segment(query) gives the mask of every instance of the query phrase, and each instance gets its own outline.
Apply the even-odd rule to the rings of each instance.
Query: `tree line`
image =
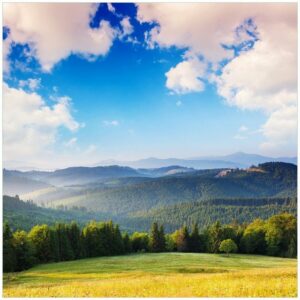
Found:
[[[267,220],[257,219],[248,225],[235,222],[224,226],[218,221],[207,227],[201,233],[195,223],[190,229],[185,225],[171,234],[165,234],[163,225],[154,222],[149,233],[143,232],[135,232],[131,234],[121,232],[119,226],[111,221],[107,222],[91,222],[81,229],[75,221],[69,224],[58,223],[54,226],[42,225],[35,225],[28,233],[20,230],[12,232],[8,224],[4,223],[3,236],[3,272],[12,272],[25,270],[39,263],[66,261],[92,257],[118,255],[140,252],[199,252],[207,253],[234,252],[252,254],[259,254],[286,257],[297,257],[297,226],[296,217],[288,213],[282,213],[271,217]]]

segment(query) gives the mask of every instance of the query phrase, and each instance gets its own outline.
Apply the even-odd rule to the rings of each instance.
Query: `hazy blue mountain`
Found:
[[[193,158],[201,160],[205,159],[210,160],[216,159],[214,160],[228,161],[245,166],[250,167],[248,166],[260,164],[267,162],[283,162],[288,163],[297,164],[297,157],[269,157],[256,154],[250,154],[242,152],[237,152],[232,154],[228,155],[212,157],[203,157]]]
[[[6,170],[5,175],[8,174],[16,176],[23,177],[33,180],[37,180],[45,182],[52,185],[58,186],[77,185],[86,184],[94,182],[100,182],[105,179],[110,178],[133,177],[138,177],[142,175],[138,171],[128,167],[116,166],[107,166],[109,167],[100,166],[98,167],[74,167],[63,169],[57,170],[52,172],[34,171],[24,172],[14,171],[10,171]]]
[[[218,160],[195,159],[191,160],[185,159],[170,158],[166,159],[154,158],[148,158],[135,161],[116,161],[112,160],[99,162],[98,165],[104,165],[113,163],[118,165],[127,166],[134,168],[141,169],[150,169],[167,167],[172,166],[179,166],[187,168],[202,169],[228,168],[241,168],[246,166],[244,165],[228,161]]]
[[[22,176],[22,172],[16,171],[9,171],[4,169],[3,172],[3,194],[15,196],[15,195],[20,194],[29,193],[37,190],[44,189],[49,187],[51,186],[47,183],[41,181],[28,178],[26,176]]]
[[[103,161],[98,163],[98,165],[109,165],[113,164],[132,167],[133,168],[142,168],[146,169],[167,167],[175,165],[188,168],[201,169],[228,168],[245,168],[250,166],[272,161],[277,162],[283,162],[297,164],[297,157],[276,157],[278,158],[264,156],[255,154],[250,154],[241,152],[237,152],[230,155],[205,157],[199,157],[187,159],[170,158],[164,159],[156,158],[152,157],[144,159],[133,161],[123,161],[109,160]]]

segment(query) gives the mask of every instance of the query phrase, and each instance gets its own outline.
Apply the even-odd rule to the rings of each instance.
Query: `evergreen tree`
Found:
[[[166,241],[163,225],[161,225],[159,231],[159,251],[162,252],[166,251]]]
[[[55,228],[57,236],[59,253],[59,260],[62,261],[66,261],[74,259],[74,255],[69,238],[69,230],[67,225],[62,223],[57,223],[59,224],[56,224]]]
[[[126,254],[132,252],[132,247],[130,239],[128,233],[126,232],[123,236],[123,241],[124,253]]]
[[[88,253],[87,255],[88,251],[86,249],[86,242],[85,237],[83,231],[81,231],[80,234],[80,258],[84,258],[88,257]]]
[[[80,230],[76,222],[72,222],[70,226],[68,228],[68,236],[71,248],[75,259],[77,259],[81,257],[81,247],[80,234]]]
[[[124,252],[124,245],[123,240],[119,227],[119,225],[116,225],[114,229],[113,227],[113,243],[116,250],[115,249],[115,254],[123,254]]]
[[[155,252],[160,252],[161,250],[161,239],[160,232],[158,226],[158,225],[155,221],[152,225],[150,235],[150,242],[149,247],[150,245],[150,251]]]
[[[198,225],[195,223],[193,226],[189,241],[189,248],[191,252],[200,252],[202,250],[201,247],[201,238],[199,232]]]
[[[13,236],[9,226],[7,222],[4,223],[3,234],[3,272],[13,272],[16,268],[16,254],[14,245]]]

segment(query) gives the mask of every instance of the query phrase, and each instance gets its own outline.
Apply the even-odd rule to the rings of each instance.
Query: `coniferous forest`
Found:
[[[218,221],[200,231],[195,223],[190,228],[184,225],[173,233],[165,234],[163,224],[153,223],[149,232],[135,232],[130,235],[126,232],[121,232],[119,226],[111,221],[107,222],[98,222],[92,221],[80,229],[76,222],[68,223],[58,223],[53,226],[43,225],[36,225],[28,232],[18,230],[13,232],[7,223],[4,224],[3,237],[4,272],[22,271],[40,263],[67,261],[93,257],[120,255],[139,252],[184,252],[207,253],[234,252],[252,254],[259,254],[292,258],[297,256],[297,229],[295,216],[288,213],[282,213],[271,217],[267,220],[257,219],[248,224],[239,224],[235,222],[223,225]]]

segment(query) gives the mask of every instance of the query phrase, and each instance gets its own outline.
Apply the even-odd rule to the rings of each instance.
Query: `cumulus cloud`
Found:
[[[184,94],[192,92],[199,92],[204,90],[204,84],[201,78],[204,77],[206,65],[198,59],[194,57],[195,58],[190,58],[181,62],[171,69],[165,74],[167,78],[166,84],[167,88],[174,92],[178,94]]]
[[[35,78],[30,78],[26,80],[19,80],[19,87],[23,88],[26,87],[30,89],[31,91],[35,91],[36,90],[40,87],[41,83],[41,79],[39,78],[33,79]]]
[[[132,34],[134,30],[133,27],[130,22],[130,18],[127,16],[123,18],[120,22],[121,28],[122,26],[122,36],[126,36]]]
[[[297,5],[293,3],[258,3],[245,4],[206,3],[138,4],[137,18],[141,23],[146,22],[154,25],[146,34],[146,41],[149,47],[170,47],[175,46],[204,59],[204,61],[211,65],[211,73],[207,76],[210,81],[216,84],[219,95],[225,100],[227,104],[245,110],[255,110],[263,112],[266,116],[267,120],[260,131],[266,137],[266,142],[261,146],[265,149],[270,146],[279,147],[284,144],[291,143],[291,136],[295,138],[297,116],[294,112],[297,106]],[[166,85],[170,89],[177,88],[177,93],[183,91],[187,92],[202,91],[200,85],[196,88],[181,88],[179,82],[189,81],[193,87],[197,85],[196,75],[192,76],[184,68],[180,69],[181,64],[186,62],[185,57],[183,61],[169,71],[178,80],[172,79],[171,84],[168,75]],[[232,51],[239,48],[238,54]]]
[[[114,120],[108,121],[109,120],[105,120],[102,122],[104,126],[109,127],[114,127],[119,126],[119,122],[118,120]]]
[[[262,126],[261,130],[267,141],[261,144],[261,148],[266,151],[270,152],[274,152],[279,148],[286,148],[286,146],[290,144],[297,148],[297,105],[293,105],[287,106],[273,112],[270,116],[266,123]]]
[[[71,131],[76,131],[81,125],[71,116],[71,99],[67,97],[61,97],[51,106],[47,104],[41,96],[34,92],[27,92],[22,89],[11,88],[5,82],[3,85],[3,111],[5,112],[3,116],[3,155],[5,160],[9,160],[18,158],[21,160],[26,160],[45,153],[50,145],[55,144],[58,128],[64,127]]]
[[[87,58],[96,56],[105,55],[109,50],[116,36],[116,32],[107,21],[101,20],[98,28],[90,28],[89,23],[92,17],[96,12],[98,5],[94,4],[80,3],[73,4],[63,3],[5,3],[3,6],[3,25],[10,29],[9,38],[5,46],[7,56],[10,44],[12,42],[29,45],[34,55],[39,61],[42,67],[46,71],[50,71],[54,64],[67,57],[72,53],[79,54]]]

